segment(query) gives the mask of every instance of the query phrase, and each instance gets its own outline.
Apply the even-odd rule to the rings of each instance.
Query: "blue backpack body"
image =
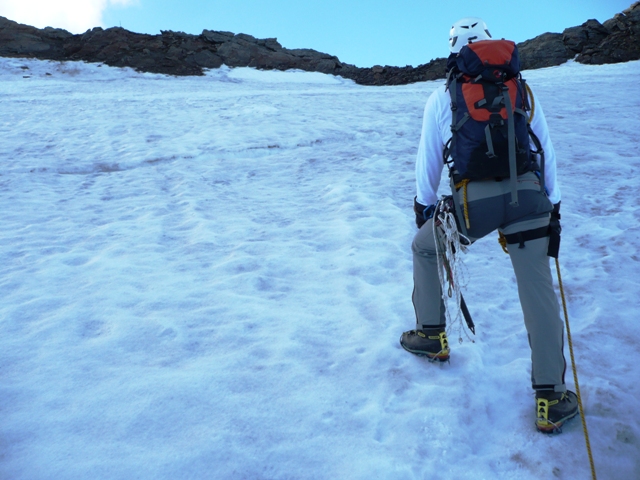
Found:
[[[530,109],[525,81],[521,78],[519,57],[515,43],[507,40],[485,40],[468,44],[461,49],[449,71],[447,85],[451,97],[452,119],[452,138],[445,151],[445,162],[449,165],[456,180],[511,179],[512,205],[517,206],[517,176],[529,171],[539,170],[530,150],[530,130],[528,113]]]

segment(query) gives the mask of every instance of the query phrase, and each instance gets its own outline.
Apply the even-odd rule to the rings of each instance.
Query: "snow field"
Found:
[[[476,242],[464,259],[467,273],[464,294],[478,328],[474,344],[452,325],[452,363],[437,366],[403,351],[397,342],[402,331],[413,327],[411,255],[413,224],[414,163],[424,104],[438,81],[399,87],[364,88],[337,77],[299,72],[268,72],[222,68],[199,78],[173,78],[87,64],[0,59],[0,208],[0,477],[13,479],[138,478],[363,478],[589,478],[590,472],[579,419],[566,424],[562,435],[546,436],[535,432],[527,340],[510,263],[493,236]],[[638,200],[640,149],[637,142],[640,62],[596,67],[571,64],[524,73],[544,105],[558,157],[564,229],[561,262],[581,386],[599,479],[640,477],[637,362],[640,357]]]

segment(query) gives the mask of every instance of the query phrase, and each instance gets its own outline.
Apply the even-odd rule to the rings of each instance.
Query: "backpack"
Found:
[[[542,154],[539,142],[529,127],[529,113],[528,88],[521,77],[518,51],[514,42],[506,40],[484,40],[465,45],[456,57],[450,58],[447,85],[451,98],[452,120],[452,137],[445,149],[444,159],[456,184],[462,180],[498,179],[509,178],[511,183],[511,206],[517,206],[517,176],[530,171],[540,171],[533,154]],[[530,137],[538,150],[531,153]]]

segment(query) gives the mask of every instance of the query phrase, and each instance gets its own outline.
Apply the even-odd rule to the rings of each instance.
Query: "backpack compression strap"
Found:
[[[511,198],[510,206],[518,207],[517,176],[516,155],[515,132],[515,126],[513,114],[513,110],[508,88],[503,84],[502,91],[505,103],[507,115],[508,143],[509,166],[510,176]]]

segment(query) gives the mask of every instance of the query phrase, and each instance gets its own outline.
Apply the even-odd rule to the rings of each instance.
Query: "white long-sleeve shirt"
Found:
[[[451,100],[450,95],[444,84],[431,94],[425,107],[421,137],[416,160],[416,173],[417,201],[424,206],[434,204],[438,201],[437,191],[444,165],[443,160],[444,147],[452,135],[451,131],[452,115],[450,106]],[[556,180],[556,155],[549,134],[547,123],[542,108],[534,94],[535,110],[531,125],[533,131],[539,139],[545,154],[545,164],[544,168],[545,184],[548,194],[549,200],[554,204],[559,202],[561,198],[560,190]]]

